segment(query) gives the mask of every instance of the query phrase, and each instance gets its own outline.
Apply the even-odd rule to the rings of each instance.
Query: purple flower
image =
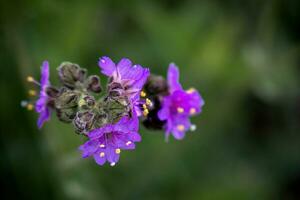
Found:
[[[108,57],[105,56],[100,58],[98,63],[102,73],[107,76],[111,77],[111,85],[110,89],[120,94],[118,95],[126,96],[130,100],[131,106],[133,111],[139,114],[140,112],[138,108],[140,96],[141,91],[147,79],[150,74],[149,68],[144,68],[139,65],[132,65],[132,63],[129,59],[125,58],[121,59],[117,65]]]
[[[198,91],[192,88],[186,91],[184,90],[179,82],[179,70],[175,64],[171,63],[169,66],[167,80],[168,78],[169,95],[163,98],[162,107],[158,113],[159,120],[166,121],[165,127],[166,133],[166,140],[171,132],[175,138],[179,140],[184,138],[186,132],[191,128],[191,124],[189,118],[194,115],[200,113],[204,102]]]
[[[137,131],[138,131],[138,121],[137,116],[131,119],[125,116],[119,122],[115,124],[108,124],[102,127],[93,130],[88,134],[89,140],[79,148],[82,152],[82,157],[84,158],[88,157],[93,156],[97,164],[102,165],[107,161],[113,166],[118,162],[121,150],[131,150],[136,148],[134,142],[138,142],[141,141],[141,138]]]
[[[50,108],[47,106],[48,102],[48,96],[46,92],[47,87],[50,86],[49,77],[49,65],[48,61],[44,61],[41,67],[41,71],[40,90],[39,99],[36,101],[35,106],[35,111],[39,113],[39,117],[37,123],[38,127],[40,128],[43,126],[44,122],[49,120],[50,118]]]

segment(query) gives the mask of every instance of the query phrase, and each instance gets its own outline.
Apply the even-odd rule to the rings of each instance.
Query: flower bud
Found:
[[[76,132],[80,134],[80,133],[86,135],[93,127],[95,116],[95,114],[91,111],[78,111],[73,121],[74,127],[75,125]]]
[[[60,91],[55,88],[51,86],[49,86],[46,88],[46,92],[49,97],[54,98],[58,97],[59,93],[59,92]]]
[[[71,123],[75,116],[76,116],[77,108],[65,108],[57,109],[56,107],[56,114],[59,120],[66,123]]]
[[[95,103],[95,98],[92,96],[88,95],[85,95],[79,100],[78,104],[81,109],[88,109],[93,108],[96,102]]]
[[[111,82],[108,86],[109,96],[112,97],[118,97],[122,95],[123,88],[121,84],[122,83],[115,82]]]
[[[130,115],[131,110],[129,101],[126,97],[120,96],[118,97],[110,97],[106,98],[104,108],[107,113],[108,117],[108,120],[113,123],[117,122],[121,117],[128,115]]]
[[[99,77],[95,75],[90,75],[92,76],[89,76],[86,82],[87,90],[91,91],[95,93],[100,93],[102,90],[100,79]]]
[[[109,122],[108,120],[108,116],[107,113],[103,112],[103,110],[100,110],[100,112],[98,111],[94,118],[94,128],[98,128],[101,127]]]
[[[79,65],[68,62],[63,62],[58,68],[59,77],[62,83],[66,86],[70,88],[75,88],[77,82],[79,82],[83,83],[85,79],[86,75],[86,70],[79,67]]]
[[[78,101],[81,95],[78,91],[72,90],[66,88],[62,88],[58,96],[55,100],[55,105],[57,109],[68,108],[77,107],[78,103]]]

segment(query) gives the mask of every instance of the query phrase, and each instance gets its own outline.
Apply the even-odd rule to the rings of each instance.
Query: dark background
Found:
[[[53,1],[31,0],[15,1],[1,0],[0,5],[0,35],[1,95],[0,100],[1,116],[0,156],[1,199],[196,199],[255,199],[300,199],[300,56],[300,13],[299,1],[285,0],[262,1],[258,0],[204,1],[191,0],[187,1],[158,0],[154,1],[80,1]],[[51,67],[51,83],[57,84],[56,67],[63,61],[71,61],[89,69],[90,73],[99,73],[96,60],[103,55],[107,55],[116,61],[123,57],[129,57],[136,63],[149,67],[153,73],[165,75],[169,62],[176,62],[181,71],[181,82],[185,88],[194,87],[200,91],[206,103],[200,116],[193,118],[193,123],[197,124],[197,131],[189,133],[183,141],[172,140],[165,144],[163,132],[140,130],[143,139],[135,151],[122,153],[120,162],[114,167],[106,166],[100,167],[91,159],[82,160],[77,147],[85,140],[76,135],[70,125],[60,123],[55,116],[39,131],[36,126],[37,114],[20,107],[20,101],[28,98],[27,91],[34,86],[25,81],[27,75],[39,76],[40,65],[44,59],[48,59]]]

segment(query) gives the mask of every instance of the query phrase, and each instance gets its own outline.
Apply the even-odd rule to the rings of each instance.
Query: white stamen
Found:
[[[21,103],[21,107],[26,107],[28,105],[28,101],[24,100],[22,100]]]
[[[112,167],[116,165],[115,164],[117,163],[114,162],[110,163],[110,167],[111,165]]]
[[[198,127],[194,124],[192,124],[190,128],[190,131],[195,131],[197,128]]]
[[[126,146],[128,146],[133,143],[130,141],[129,140],[126,144]]]
[[[100,157],[104,157],[105,155],[104,151],[103,153],[102,151],[100,154]]]

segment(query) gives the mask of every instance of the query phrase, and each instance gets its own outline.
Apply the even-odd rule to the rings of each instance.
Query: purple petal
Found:
[[[50,112],[49,108],[45,108],[45,110],[41,112],[40,111],[39,117],[37,123],[39,129],[42,128],[43,124],[50,119]]]
[[[137,131],[139,126],[139,122],[137,116],[132,116],[132,118],[130,118],[126,116],[125,116],[120,119],[120,120],[116,125],[115,123],[114,129],[115,131],[122,132],[128,132]]]
[[[103,151],[99,151],[101,152],[98,152],[93,155],[94,159],[95,160],[97,164],[102,166],[106,161],[106,156],[100,156],[100,153],[106,153]]]
[[[139,128],[139,121],[137,116],[136,113],[131,114],[133,115],[132,118],[129,119],[127,123],[127,126],[130,132],[137,132]]]
[[[126,68],[126,70],[123,70],[121,75],[123,80],[124,79],[135,80],[140,77],[143,72],[144,68],[143,68],[139,65],[135,65],[129,68]]]
[[[129,135],[129,139],[134,142],[140,142],[141,140],[141,135],[140,137],[139,133],[135,132],[131,132]]]
[[[101,69],[101,71],[104,75],[108,76],[112,76],[113,73],[116,69],[115,63],[108,57],[104,56],[100,58],[98,64]]]
[[[124,74],[125,77],[126,75],[126,74],[130,69],[132,65],[132,63],[129,59],[125,58],[122,58],[117,65],[117,68],[122,78]]]
[[[196,108],[197,112],[197,113],[201,112],[201,109],[204,104],[204,100],[203,99],[199,93],[199,92],[195,90],[193,93],[189,94],[190,100],[190,102],[191,106]]]
[[[120,155],[116,153],[116,149],[110,146],[106,148],[106,160],[107,158],[108,162],[113,163],[117,163],[119,159],[119,157]]]
[[[172,92],[176,90],[181,90],[182,88],[181,84],[179,82],[179,71],[177,66],[173,63],[172,62],[169,66],[167,78],[169,87],[170,87],[171,92]]]
[[[104,133],[107,133],[112,131],[113,130],[113,126],[109,124],[107,125],[106,125],[100,128],[94,129],[88,133],[88,137],[91,139],[99,138],[103,136]]]
[[[138,117],[142,116],[142,111],[140,107],[140,105],[136,104],[135,104],[133,108],[133,113]],[[134,102],[136,102],[135,100]]]
[[[88,141],[79,147],[79,150],[83,151],[82,152],[82,156],[83,158],[88,157],[95,153],[97,150],[99,145],[99,141],[95,140],[90,140]]]
[[[140,92],[142,89],[148,78],[150,74],[150,70],[148,69],[144,69],[139,79],[136,80],[132,85],[133,90],[136,90],[135,94],[132,97],[132,99],[138,99],[140,96]]]
[[[42,89],[44,89],[44,87],[49,85],[50,84],[49,81],[49,65],[48,61],[44,61],[41,67],[41,79],[40,81]]]
[[[140,74],[139,78],[134,79],[136,80],[133,85],[134,88],[142,89],[142,88],[146,82],[150,74],[150,70],[148,68],[144,69],[144,67],[141,74]]]
[[[186,118],[179,118],[175,119],[172,123],[173,123],[172,126],[172,134],[176,139],[180,140],[184,138],[186,130],[187,131],[188,131],[191,125],[188,117]],[[182,131],[180,126],[184,127]]]
[[[168,119],[170,114],[170,99],[169,97],[165,97],[163,101],[163,103],[162,107],[159,111],[158,114],[158,118],[163,121]]]
[[[167,120],[169,115],[169,108],[167,107],[163,107],[158,113],[158,118],[162,121]]]
[[[184,138],[185,134],[185,132],[184,131],[180,131],[174,130],[172,133],[175,139],[180,140],[182,140]]]
[[[123,144],[121,148],[127,150],[131,150],[135,149],[135,143],[131,141],[127,141],[127,142]]]
[[[47,107],[47,103],[48,97],[43,95],[44,94],[41,94],[39,99],[37,100],[35,104],[35,108],[36,112],[40,113],[41,112]]]

